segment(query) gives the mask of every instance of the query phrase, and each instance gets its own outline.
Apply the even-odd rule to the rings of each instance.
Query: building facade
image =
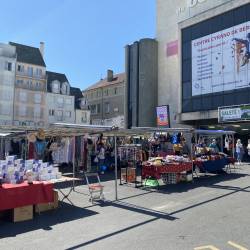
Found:
[[[13,46],[6,44],[0,44],[0,124],[3,125],[12,125],[14,110],[14,105],[13,101],[14,97],[14,85],[15,79],[16,57],[16,48]]]
[[[71,87],[65,74],[58,73],[49,71],[47,71],[47,82],[46,105],[46,114],[48,118],[48,124],[60,122],[71,123],[75,123],[75,98],[70,91]]]
[[[108,70],[106,78],[101,80],[90,87],[83,91],[83,102],[85,105],[85,109],[89,109],[91,113],[91,124],[98,125],[106,125],[124,127],[124,103],[125,73],[114,75],[112,70]]]
[[[42,42],[40,49],[38,48],[28,46],[11,42],[9,44],[15,47],[17,55],[17,60],[15,70],[15,82],[14,99],[14,111],[13,124],[16,125],[41,127],[45,126],[47,121],[45,109],[46,89],[46,67],[45,63],[43,59],[44,44]]]
[[[127,45],[125,49],[126,80],[125,89],[125,128],[138,127],[156,127],[156,111],[158,96],[158,47],[156,39],[142,39],[139,41],[135,42],[131,45]]]
[[[166,0],[157,0],[157,30],[158,52],[158,105],[170,104],[170,117],[172,126],[189,125],[197,127],[208,126],[212,124],[218,123],[218,107],[246,104],[250,104],[250,62],[249,64],[250,56],[249,50],[250,38],[250,5],[249,0],[200,0],[188,1],[178,0],[174,1]]]

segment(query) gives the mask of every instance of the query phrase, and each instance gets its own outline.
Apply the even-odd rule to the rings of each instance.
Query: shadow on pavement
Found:
[[[53,230],[53,226],[58,224],[76,220],[82,218],[92,216],[97,214],[96,212],[79,207],[73,206],[66,203],[61,203],[61,206],[56,210],[45,212],[40,213],[42,214],[35,214],[33,220],[15,223],[9,222],[0,222],[0,228],[1,226],[0,234],[0,238],[10,237],[14,237],[17,235],[32,231],[41,229],[46,230]]]

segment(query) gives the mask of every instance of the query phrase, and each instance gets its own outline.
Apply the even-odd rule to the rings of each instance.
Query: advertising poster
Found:
[[[203,37],[192,41],[192,96],[202,95],[231,90],[249,87],[250,85],[250,21]]]
[[[222,107],[218,109],[218,122],[220,123],[236,121],[245,121],[250,120],[250,104],[246,105],[242,105],[230,107]]]
[[[162,127],[170,127],[169,106],[167,105],[163,105],[165,106],[159,106],[156,108],[157,116],[157,126]]]

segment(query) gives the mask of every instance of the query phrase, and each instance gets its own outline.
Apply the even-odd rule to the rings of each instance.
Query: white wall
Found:
[[[81,110],[77,109],[76,112],[76,124],[84,124],[89,125],[90,123],[90,110]]]
[[[59,122],[75,123],[75,116],[76,118],[75,111],[74,107],[75,105],[75,97],[73,96],[64,95],[51,93],[46,93],[46,112],[47,120],[48,124]],[[49,115],[50,110],[54,110],[54,115]],[[71,112],[71,116],[69,117],[67,116],[67,112]],[[58,102],[59,99],[63,101],[60,103]],[[70,103],[67,103],[67,100],[70,100]],[[59,113],[62,113],[62,116],[59,116]]]
[[[15,74],[16,60],[16,52],[15,47],[5,44],[0,44],[0,124],[8,124],[8,125],[12,124],[13,118],[13,113],[14,105],[13,107],[14,93]],[[12,65],[12,67],[11,71],[6,70],[5,67],[5,63],[9,61]]]

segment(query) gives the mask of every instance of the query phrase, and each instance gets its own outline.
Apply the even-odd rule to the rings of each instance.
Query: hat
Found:
[[[36,140],[36,135],[33,133],[31,133],[27,135],[27,140],[32,143],[34,143]]]
[[[45,140],[45,133],[43,129],[38,129],[37,135],[37,139],[41,140]]]

